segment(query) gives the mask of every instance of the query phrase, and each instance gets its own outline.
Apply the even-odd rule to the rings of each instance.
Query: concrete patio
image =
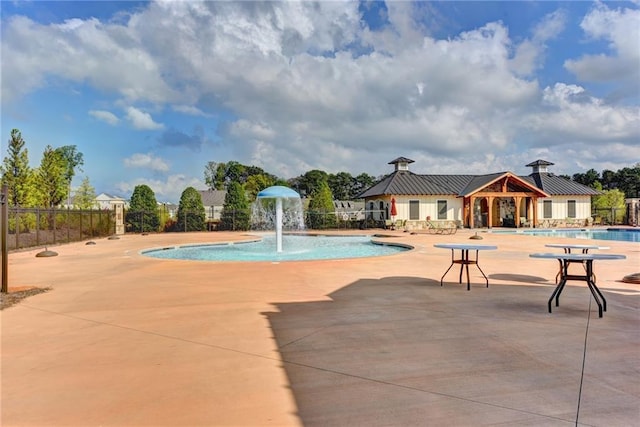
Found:
[[[139,255],[141,249],[170,245],[247,239],[246,234],[221,232],[126,235],[117,240],[98,239],[95,246],[77,243],[52,247],[59,255],[51,258],[35,258],[36,250],[9,254],[10,287],[48,287],[52,289],[2,311],[1,425],[5,426],[472,426],[485,425],[534,426],[628,426],[640,423],[640,285],[620,282],[625,275],[640,272],[640,243],[599,242],[610,247],[607,253],[626,254],[627,260],[595,262],[598,283],[609,304],[601,319],[586,284],[570,281],[553,313],[546,311],[558,266],[557,261],[528,258],[531,252],[552,252],[543,245],[572,239],[482,233],[482,244],[498,245],[498,251],[480,252],[480,265],[490,280],[488,289],[476,267],[470,266],[472,290],[457,282],[457,271],[448,273],[442,288],[439,279],[450,263],[451,251],[434,248],[435,243],[467,242],[473,232],[464,230],[450,236],[385,232],[385,239],[413,245],[414,251],[390,256],[347,260],[242,263],[161,260]]]

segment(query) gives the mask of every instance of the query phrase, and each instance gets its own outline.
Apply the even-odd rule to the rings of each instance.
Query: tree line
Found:
[[[622,192],[626,198],[640,198],[640,163],[636,163],[634,167],[626,167],[614,172],[606,169],[599,173],[594,169],[590,169],[584,173],[577,173],[573,175],[572,180],[598,190],[618,190]]]
[[[227,190],[230,183],[236,182],[243,186],[250,200],[254,200],[260,191],[274,185],[282,185],[294,189],[303,197],[307,197],[318,191],[322,183],[326,183],[331,191],[334,199],[339,200],[353,200],[363,191],[373,185],[377,180],[374,176],[364,173],[354,176],[347,172],[341,172],[334,174],[315,169],[293,178],[286,180],[278,177],[256,166],[242,164],[236,161],[228,162],[208,162],[205,167],[204,176],[206,184],[210,190]]]
[[[76,145],[67,145],[56,148],[46,145],[39,167],[30,168],[26,143],[18,129],[12,129],[7,148],[7,155],[0,166],[1,183],[7,185],[9,206],[56,208],[66,201],[71,205],[71,183],[77,171],[81,171],[84,163],[83,154],[77,150]],[[75,193],[74,204],[78,209],[87,209],[92,207],[95,197],[95,191],[86,176],[79,188]]]
[[[600,195],[592,197],[592,208],[596,213],[600,213],[605,210],[612,210],[609,220],[613,223],[619,222],[624,218],[625,198],[640,198],[640,163],[636,163],[635,167],[627,167],[614,171],[604,169],[600,174],[593,168],[584,173],[575,173],[572,178],[574,181],[593,188],[600,191]]]
[[[285,180],[256,166],[242,164],[236,161],[222,162],[209,161],[204,167],[204,180],[209,190],[226,190],[226,197],[221,216],[220,229],[244,228],[250,220],[248,213],[244,215],[261,190],[274,185],[282,185],[296,190],[307,202],[309,211],[319,213],[333,211],[333,200],[354,200],[362,192],[384,176],[376,178],[365,173],[354,176],[347,172],[331,173],[315,169],[293,178]],[[39,166],[33,169],[29,165],[26,144],[19,129],[12,129],[6,155],[0,168],[1,182],[7,184],[9,205],[25,207],[59,207],[66,200],[68,204],[80,209],[91,209],[95,202],[95,191],[86,176],[71,200],[71,183],[77,171],[82,171],[83,155],[74,144],[56,148],[46,146]],[[191,230],[204,229],[206,218],[199,193],[192,186],[182,192],[176,219],[168,218],[166,212],[159,211],[153,190],[145,184],[135,187],[130,200],[127,220],[139,230],[178,229]],[[631,198],[640,197],[640,162],[632,167],[626,167],[617,171],[605,170],[599,173],[593,169],[566,178],[601,191],[602,195],[593,197],[594,209],[624,207],[624,197]],[[308,218],[312,226],[318,218]],[[150,212],[143,215],[139,212]]]
[[[134,188],[125,217],[126,226],[129,231],[150,232],[161,230],[166,231],[201,231],[206,229],[206,212],[199,192],[194,187],[188,187],[182,192],[175,218],[169,218],[166,210],[159,207],[153,191],[149,186],[142,184]],[[216,224],[218,230],[249,230],[251,226],[251,204],[256,201],[258,192],[267,187],[259,188],[254,195],[248,195],[243,185],[236,181],[229,181],[226,186],[225,198],[219,222]],[[326,180],[321,180],[308,198],[308,203],[306,223],[310,228],[333,228],[336,224],[337,220],[334,214],[333,195]],[[260,202],[267,204],[274,201],[265,200]]]

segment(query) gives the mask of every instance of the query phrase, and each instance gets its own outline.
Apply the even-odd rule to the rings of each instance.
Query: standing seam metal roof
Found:
[[[376,184],[359,195],[358,198],[392,195],[446,195],[463,196],[483,187],[507,173],[503,172],[485,175],[418,175],[408,171],[397,171],[388,175]],[[583,185],[552,174],[542,173],[538,173],[527,176],[517,176],[522,180],[531,184],[549,195],[598,195],[598,191]]]
[[[535,173],[523,178],[550,195],[597,195],[601,193],[592,188],[556,175],[545,173]]]

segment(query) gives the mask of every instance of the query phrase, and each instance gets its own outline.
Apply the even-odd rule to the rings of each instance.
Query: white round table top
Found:
[[[603,250],[610,249],[610,247],[606,246],[595,245],[587,244],[575,244],[557,243],[554,243],[550,244],[545,244],[545,247],[556,248],[582,249],[596,249]]]
[[[615,260],[626,259],[626,255],[616,254],[596,254],[570,253],[572,254],[564,253],[534,253],[529,255],[530,257],[535,258],[555,259],[572,260],[578,261],[599,260]]]
[[[496,250],[498,246],[490,245],[467,244],[463,243],[444,243],[442,244],[434,244],[434,247],[441,248],[449,249],[470,250]]]

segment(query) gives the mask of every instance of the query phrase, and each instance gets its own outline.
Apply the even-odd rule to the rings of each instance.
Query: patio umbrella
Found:
[[[392,198],[391,201],[391,209],[390,213],[392,217],[395,217],[397,215],[397,211],[395,198]]]

